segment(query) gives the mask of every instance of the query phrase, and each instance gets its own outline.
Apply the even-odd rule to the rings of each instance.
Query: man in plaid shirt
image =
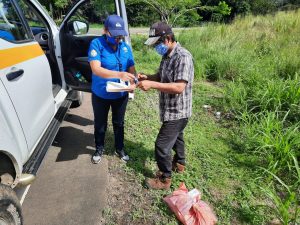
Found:
[[[183,132],[192,113],[192,85],[194,77],[194,68],[192,55],[177,42],[170,26],[163,22],[158,22],[150,26],[149,39],[144,43],[154,47],[158,54],[163,55],[158,73],[150,76],[139,74],[139,80],[138,87],[145,91],[151,89],[155,89],[159,90],[159,101],[160,117],[162,124],[155,143],[155,156],[159,170],[155,178],[146,180],[146,184],[149,188],[156,189],[169,189],[171,184],[171,177],[172,171],[183,173],[185,168],[185,149]],[[176,152],[172,159],[172,148]]]

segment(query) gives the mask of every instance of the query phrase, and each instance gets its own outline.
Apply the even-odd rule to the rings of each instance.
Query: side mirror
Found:
[[[80,21],[73,21],[71,22],[71,26],[73,33],[73,34],[78,35],[87,34],[88,32],[89,27],[87,23]]]

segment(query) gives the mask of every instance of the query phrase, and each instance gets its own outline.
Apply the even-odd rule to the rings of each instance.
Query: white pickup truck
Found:
[[[88,48],[91,40],[101,35],[101,28],[91,30],[88,25],[97,21],[101,25],[108,14],[116,14],[123,17],[128,32],[127,18],[124,0],[78,0],[64,18],[60,26],[57,25],[42,5],[37,0],[0,0],[0,224],[14,225],[23,223],[22,212],[19,201],[13,189],[16,185],[26,185],[32,182],[43,159],[54,138],[70,105],[79,106],[82,98],[81,91],[90,91],[91,73],[87,58]],[[78,79],[76,75],[80,74],[86,79]]]

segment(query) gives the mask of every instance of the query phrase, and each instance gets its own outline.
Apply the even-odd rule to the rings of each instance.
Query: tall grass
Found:
[[[245,113],[243,118],[244,126],[244,131],[247,135],[250,145],[248,145],[248,148],[261,155],[263,160],[262,161],[263,164],[267,164],[267,168],[271,173],[277,174],[286,175],[287,172],[292,174],[297,171],[293,171],[294,159],[295,157],[299,156],[300,142],[300,138],[299,134],[300,124],[298,123],[292,124],[287,126],[286,123],[287,123],[286,119],[288,116],[288,112],[282,120],[279,112],[263,112],[258,114],[251,114]],[[282,178],[288,182],[292,182],[293,176],[286,176]]]
[[[271,112],[280,112],[281,118],[289,111],[287,118],[288,121],[299,121],[300,115],[300,78],[296,72],[293,79],[289,78],[285,80],[279,78],[269,79],[262,78],[258,76],[252,77],[252,81],[248,78],[239,82],[231,83],[227,85],[226,92],[226,97],[229,104],[235,111],[244,111],[246,107],[248,112],[257,113],[266,111]]]
[[[275,16],[259,17],[250,16],[243,19],[239,19],[230,25],[216,25],[212,24],[205,27],[198,28],[188,32],[182,32],[179,37],[179,41],[192,52],[196,62],[196,67],[200,73],[195,73],[199,76],[202,76],[211,80],[215,80],[223,78],[234,80],[248,76],[258,72],[263,76],[269,78],[280,77],[284,78],[293,77],[295,73],[300,71],[300,63],[299,59],[300,49],[300,28],[300,12],[292,13],[279,13]]]
[[[246,137],[243,141],[242,147],[261,157],[261,165],[269,172],[265,174],[270,185],[284,194],[280,194],[272,189],[266,192],[273,201],[279,217],[285,225],[292,221],[296,224],[296,214],[290,213],[298,210],[299,202],[295,196],[300,194],[298,171],[296,164],[300,159],[300,127],[299,123],[300,117],[300,59],[300,11],[287,13],[283,12],[263,17],[259,16],[249,16],[235,21],[229,25],[217,25],[213,24],[180,34],[179,41],[191,51],[195,61],[197,78],[202,78],[212,81],[220,81],[225,84],[225,100],[223,106],[237,115],[241,127],[240,131]]]
[[[286,225],[290,224],[297,225],[299,221],[298,221],[300,214],[299,210],[300,198],[299,188],[300,182],[300,170],[299,165],[297,159],[293,157],[294,168],[296,176],[295,178],[296,182],[293,185],[289,186],[277,176],[275,174],[268,171],[267,172],[273,176],[276,182],[272,189],[271,187],[265,188],[261,188],[275,204],[275,211],[283,224]],[[279,196],[276,192],[283,191],[278,189],[278,183],[280,188],[285,190],[285,194],[283,196]],[[277,187],[276,185],[277,182]]]

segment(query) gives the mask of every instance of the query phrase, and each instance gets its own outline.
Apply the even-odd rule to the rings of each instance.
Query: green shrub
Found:
[[[274,174],[284,175],[284,180],[293,184],[293,180],[292,177],[296,174],[293,174],[292,166],[294,163],[292,159],[299,156],[300,142],[300,138],[299,133],[300,125],[299,123],[291,124],[286,121],[288,114],[286,114],[281,120],[280,112],[264,112],[257,114],[243,114],[244,116],[242,119],[244,123],[244,132],[248,138],[247,142],[251,143],[249,149],[262,158],[263,165],[267,165],[267,169]]]

